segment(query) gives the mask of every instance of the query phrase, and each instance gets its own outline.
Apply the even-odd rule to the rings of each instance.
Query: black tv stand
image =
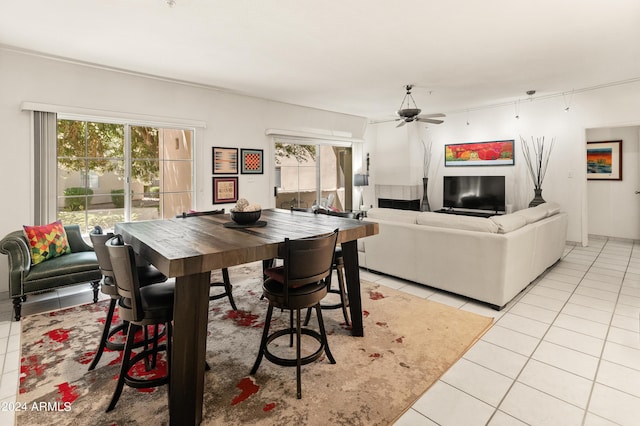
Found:
[[[492,216],[501,215],[502,213],[497,211],[493,212],[487,211],[468,211],[464,210],[444,209],[437,210],[434,212],[439,213],[468,216],[488,218]]]

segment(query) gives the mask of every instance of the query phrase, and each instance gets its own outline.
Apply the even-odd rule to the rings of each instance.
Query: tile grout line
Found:
[[[612,325],[615,314],[616,309],[618,305],[625,277],[627,273],[633,252],[634,247],[636,246],[636,242],[634,240],[629,254],[629,258],[625,272],[622,278],[620,286],[614,307],[608,326],[607,331],[604,337],[604,341],[598,360],[587,403],[583,417],[582,425],[583,423],[583,426],[586,422],[594,391],[597,380],[598,375],[607,343],[607,341]]]
[[[487,425],[499,410],[499,407],[502,402],[513,386],[520,374],[527,364],[531,357],[530,355],[528,359],[525,363],[518,374],[513,380],[511,385],[505,394],[498,403],[495,408],[490,404],[471,394],[445,381],[441,378],[437,381],[439,381],[476,400],[493,408],[494,408],[493,412],[487,421]],[[520,294],[516,296],[518,300],[517,300],[502,313],[501,317],[509,313],[512,308],[518,303],[526,303],[520,300],[533,289],[541,279],[545,277],[549,270],[547,270],[539,277],[538,277],[523,290]],[[477,363],[473,361],[467,359],[467,361],[475,364],[481,367],[500,375],[511,379],[511,378],[501,373]],[[508,348],[495,344],[491,342],[485,342],[517,354],[519,353]],[[510,417],[522,422],[522,420],[518,419],[510,414],[505,412],[504,414]],[[436,423],[433,419],[422,413],[419,413],[428,419]],[[567,256],[573,249],[573,248],[563,255],[563,258]],[[497,321],[492,324],[492,327],[497,325]],[[533,336],[526,335],[533,338],[536,338]],[[547,327],[550,328],[552,323]],[[513,315],[521,316],[517,314],[513,314]],[[540,339],[541,342],[544,335]],[[540,342],[538,342],[537,348]]]
[[[557,319],[561,312],[567,304],[571,296],[564,303],[562,307],[558,312],[551,323],[548,326],[544,334],[541,336],[533,350],[507,390],[496,406],[494,411],[488,420],[487,424],[491,421],[500,408],[518,380],[524,370],[532,359],[533,354],[534,354]],[[572,296],[578,287],[601,253],[608,241],[608,238],[598,252],[598,255],[593,260],[584,274],[571,293]],[[575,248],[575,247],[563,256],[561,260],[567,257]],[[570,403],[554,396],[550,395],[552,397],[560,401],[573,405]],[[537,389],[536,389],[537,391],[547,394]],[[528,387],[532,387],[522,383]],[[586,407],[585,409],[584,408],[586,414]]]

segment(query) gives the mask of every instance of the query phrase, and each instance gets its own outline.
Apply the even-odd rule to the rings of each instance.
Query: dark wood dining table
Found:
[[[135,251],[169,277],[175,277],[174,326],[170,378],[169,416],[171,425],[199,425],[202,419],[206,344],[210,280],[210,271],[256,261],[265,261],[277,257],[279,247],[286,238],[294,239],[317,236],[339,229],[338,241],[342,247],[352,323],[352,336],[364,336],[363,328],[357,244],[357,240],[378,233],[378,224],[354,219],[277,209],[262,210],[260,221],[265,221],[267,226],[239,228],[229,227],[230,215],[205,215],[164,220],[117,223],[115,229]]]

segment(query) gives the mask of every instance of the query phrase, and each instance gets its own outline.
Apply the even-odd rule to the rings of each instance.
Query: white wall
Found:
[[[557,138],[543,186],[543,199],[558,202],[569,215],[568,241],[587,243],[587,231],[586,128],[630,126],[640,124],[640,83],[636,83],[614,86],[574,94],[569,112],[564,111],[565,105],[562,97],[521,102],[519,106],[519,119],[515,119],[515,108],[513,104],[467,112],[449,113],[443,124],[432,126],[424,131],[424,124],[413,123],[408,125],[419,126],[433,142],[433,152],[429,182],[429,200],[433,210],[442,207],[442,175],[505,175],[507,179],[507,204],[512,204],[515,210],[525,208],[533,197],[533,187],[524,165],[520,142],[520,135],[528,139],[534,137]],[[371,174],[373,183],[389,183],[393,176],[403,180],[402,184],[416,185],[420,183],[420,178],[410,171],[419,166],[421,159],[411,154],[415,149],[404,127],[396,129],[393,124],[370,125],[366,134],[364,151],[372,152],[373,157]],[[444,167],[444,144],[515,139],[515,166],[487,167]],[[622,204],[633,202],[634,198],[628,198]],[[638,166],[631,163],[626,171],[630,169]]]
[[[592,142],[622,140],[622,181],[592,180],[587,181],[588,209],[588,234],[610,236],[624,238],[640,239],[640,196],[634,193],[640,189],[639,155],[640,145],[640,126],[588,129],[586,133],[587,141]]]
[[[31,114],[20,109],[24,101],[149,116],[156,119],[202,121],[207,127],[196,132],[196,210],[212,209],[211,146],[220,146],[263,149],[265,156],[265,175],[239,175],[239,196],[266,207],[274,206],[272,148],[270,140],[264,133],[267,128],[298,130],[321,129],[351,133],[354,138],[362,138],[366,122],[364,118],[225,93],[217,90],[61,61],[0,47],[0,126],[3,136],[0,141],[4,155],[0,156],[0,166],[4,181],[0,190],[5,206],[0,212],[0,237],[33,221],[32,178],[33,174]],[[0,258],[0,291],[8,290],[6,257]],[[215,205],[229,209],[233,205]]]

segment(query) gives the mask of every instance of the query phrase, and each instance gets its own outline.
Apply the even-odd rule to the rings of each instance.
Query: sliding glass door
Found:
[[[192,208],[193,186],[193,130],[173,129],[134,125],[58,119],[56,217],[66,224],[79,224],[83,232],[87,232],[97,224],[105,229],[113,229],[116,222],[168,218]]]
[[[342,146],[300,144],[276,142],[275,146],[276,184],[277,191],[276,198],[276,207],[287,209],[292,207],[299,208],[314,208],[319,206],[338,211],[350,210],[352,205],[352,185],[351,148]]]

